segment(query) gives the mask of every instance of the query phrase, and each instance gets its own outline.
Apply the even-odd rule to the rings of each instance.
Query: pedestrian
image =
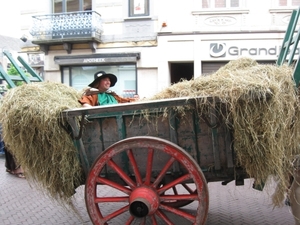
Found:
[[[5,154],[4,149],[4,144],[2,136],[2,127],[0,123],[0,155],[4,155]],[[2,99],[5,93],[0,91],[0,101]]]
[[[17,163],[15,158],[10,152],[4,142],[5,161],[6,172],[7,172],[20,178],[25,178],[24,171],[22,167]]]
[[[4,149],[4,143],[2,137],[2,132],[1,123],[0,126],[0,155],[4,155],[5,154]]]
[[[0,147],[3,152],[3,153],[5,156],[5,162],[6,172],[7,172],[20,178],[25,178],[24,171],[22,167],[17,163],[15,158],[12,154],[8,149],[8,147],[5,143],[3,139],[2,130],[2,126],[0,123]],[[1,96],[1,98],[5,96],[5,92],[2,92],[0,96]]]
[[[0,123],[0,145],[4,155],[5,155],[5,162],[6,172],[7,172],[20,178],[25,178],[24,171],[20,165],[16,163],[15,157],[14,157],[8,149],[3,140],[2,133],[2,127]]]
[[[87,89],[79,101],[82,105],[84,107],[88,107],[113,104],[131,102],[135,101],[138,99],[138,95],[134,95],[136,96],[132,98],[124,98],[116,94],[115,92],[109,91],[109,88],[114,86],[117,82],[117,78],[114,74],[108,73],[104,71],[100,71],[94,74],[94,81],[87,86],[91,87]]]

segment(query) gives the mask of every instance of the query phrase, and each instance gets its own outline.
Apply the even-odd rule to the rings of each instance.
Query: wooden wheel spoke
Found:
[[[127,205],[123,207],[108,215],[103,218],[106,222],[110,220],[115,217],[116,217],[121,214],[127,211],[128,211],[129,207],[129,205]]]
[[[123,196],[125,197],[96,197],[95,199],[95,203],[103,203],[107,202],[105,203],[114,202],[127,202],[129,201],[129,197],[127,196]]]
[[[134,220],[134,218],[131,214],[129,218],[126,222],[125,225],[130,225]]]
[[[172,188],[174,195],[178,195],[178,192],[176,186],[173,186]]]
[[[174,208],[167,206],[163,204],[162,205],[161,203],[160,208],[175,214],[188,220],[192,222],[193,223],[195,223],[196,219],[196,216],[190,214],[186,212],[179,209]]]
[[[102,177],[97,177],[96,182],[99,183],[107,185],[123,192],[129,195],[130,194],[132,190],[128,188],[114,182]]]
[[[136,183],[135,185],[134,181],[121,169],[112,159],[108,161],[107,164],[118,173],[119,176],[132,188],[136,187]]]
[[[161,201],[172,201],[176,200],[178,201],[182,200],[181,201],[191,200],[195,201],[193,200],[198,200],[198,195],[196,194],[178,194],[176,195],[164,195],[160,196]]]
[[[161,194],[167,190],[171,188],[177,186],[175,185],[180,184],[187,180],[191,178],[191,175],[189,174],[185,174],[185,175],[180,177],[173,181],[163,186],[159,189],[158,190],[158,194]]]
[[[130,162],[131,162],[131,167],[132,165],[133,170],[136,180],[137,184],[140,185],[142,184],[142,181],[140,173],[138,169],[138,167],[135,159],[131,149],[129,150],[127,150],[127,154]]]
[[[153,188],[156,188],[159,184],[163,178],[165,174],[169,168],[173,163],[176,159],[172,157],[171,157],[166,164],[162,169],[158,176],[157,177],[152,185]]]
[[[173,225],[172,221],[160,210],[157,210],[156,214],[159,216],[157,217],[159,217],[165,222],[166,222],[167,225]]]
[[[144,217],[140,224],[143,225],[147,224],[146,223],[146,217]]]
[[[182,183],[182,185],[189,193],[193,193],[196,192],[192,190],[186,183]]]
[[[152,225],[157,225],[157,221],[156,220],[155,215],[152,215],[150,216],[151,222]]]
[[[146,185],[150,185],[151,181],[152,170],[153,160],[154,151],[153,148],[149,148],[148,151],[147,163],[146,168],[146,176],[144,184]]]

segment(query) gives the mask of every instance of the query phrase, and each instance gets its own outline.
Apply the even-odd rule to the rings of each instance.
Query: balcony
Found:
[[[96,45],[101,42],[101,35],[103,31],[102,26],[102,22],[101,15],[94,11],[81,11],[77,12],[65,13],[60,13],[45,15],[33,16],[33,23],[30,32],[33,38],[32,43],[40,46],[43,51],[47,54],[49,49],[49,46],[54,45],[63,44],[64,49],[70,54],[72,49],[72,45],[76,43],[89,43],[92,50],[95,51]]]

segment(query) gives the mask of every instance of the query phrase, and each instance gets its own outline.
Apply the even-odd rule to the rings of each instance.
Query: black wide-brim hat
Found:
[[[110,86],[111,87],[113,87],[117,81],[117,77],[113,74],[104,72],[105,71],[99,71],[94,74],[94,81],[87,86],[94,87],[95,87],[95,86],[101,79],[109,77],[107,78],[109,78],[111,83]]]

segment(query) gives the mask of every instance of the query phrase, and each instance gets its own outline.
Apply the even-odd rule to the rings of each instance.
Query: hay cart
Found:
[[[237,184],[241,185],[246,175],[243,169],[235,167],[234,158],[234,152],[231,146],[231,132],[220,118],[223,110],[222,104],[215,103],[216,107],[211,108],[211,115],[197,114],[197,105],[201,99],[176,98],[172,99],[143,102],[128,103],[116,105],[68,110],[63,112],[72,128],[73,139],[80,154],[80,160],[87,176],[85,194],[86,204],[90,217],[94,224],[107,224],[115,217],[128,211],[128,217],[124,224],[129,224],[136,218],[149,218],[154,225],[158,217],[168,224],[177,224],[164,211],[169,212],[185,219],[185,223],[179,224],[203,224],[207,216],[209,200],[207,182],[214,181],[223,181],[223,185],[235,179]],[[196,203],[196,216],[179,208],[193,202]],[[105,216],[103,212],[109,202],[121,207]],[[100,185],[106,185],[112,188],[114,192],[102,194]],[[175,112],[177,107],[188,107],[184,115]],[[78,117],[82,118],[80,123],[76,122]]]
[[[137,220],[139,224],[204,224],[207,217],[209,205],[209,197],[208,182],[219,181],[224,185],[234,180],[237,185],[243,185],[244,179],[248,177],[244,169],[236,166],[236,160],[233,145],[232,131],[221,115],[226,115],[226,106],[215,99],[208,98],[209,105],[203,113],[198,110],[199,104],[203,104],[203,98],[199,97],[195,99],[181,98],[129,103],[110,106],[74,109],[64,111],[63,116],[68,122],[72,131],[71,134],[79,154],[80,160],[86,176],[85,191],[85,199],[88,212],[93,224],[97,225],[110,224],[134,224]],[[281,65],[286,60],[288,48],[293,44],[297,44],[298,40],[293,39],[295,19],[299,14],[299,10],[293,12],[292,17],[277,65]],[[297,86],[299,81],[298,64],[294,73]],[[191,211],[182,207],[193,203]],[[104,187],[109,187],[108,191]]]

